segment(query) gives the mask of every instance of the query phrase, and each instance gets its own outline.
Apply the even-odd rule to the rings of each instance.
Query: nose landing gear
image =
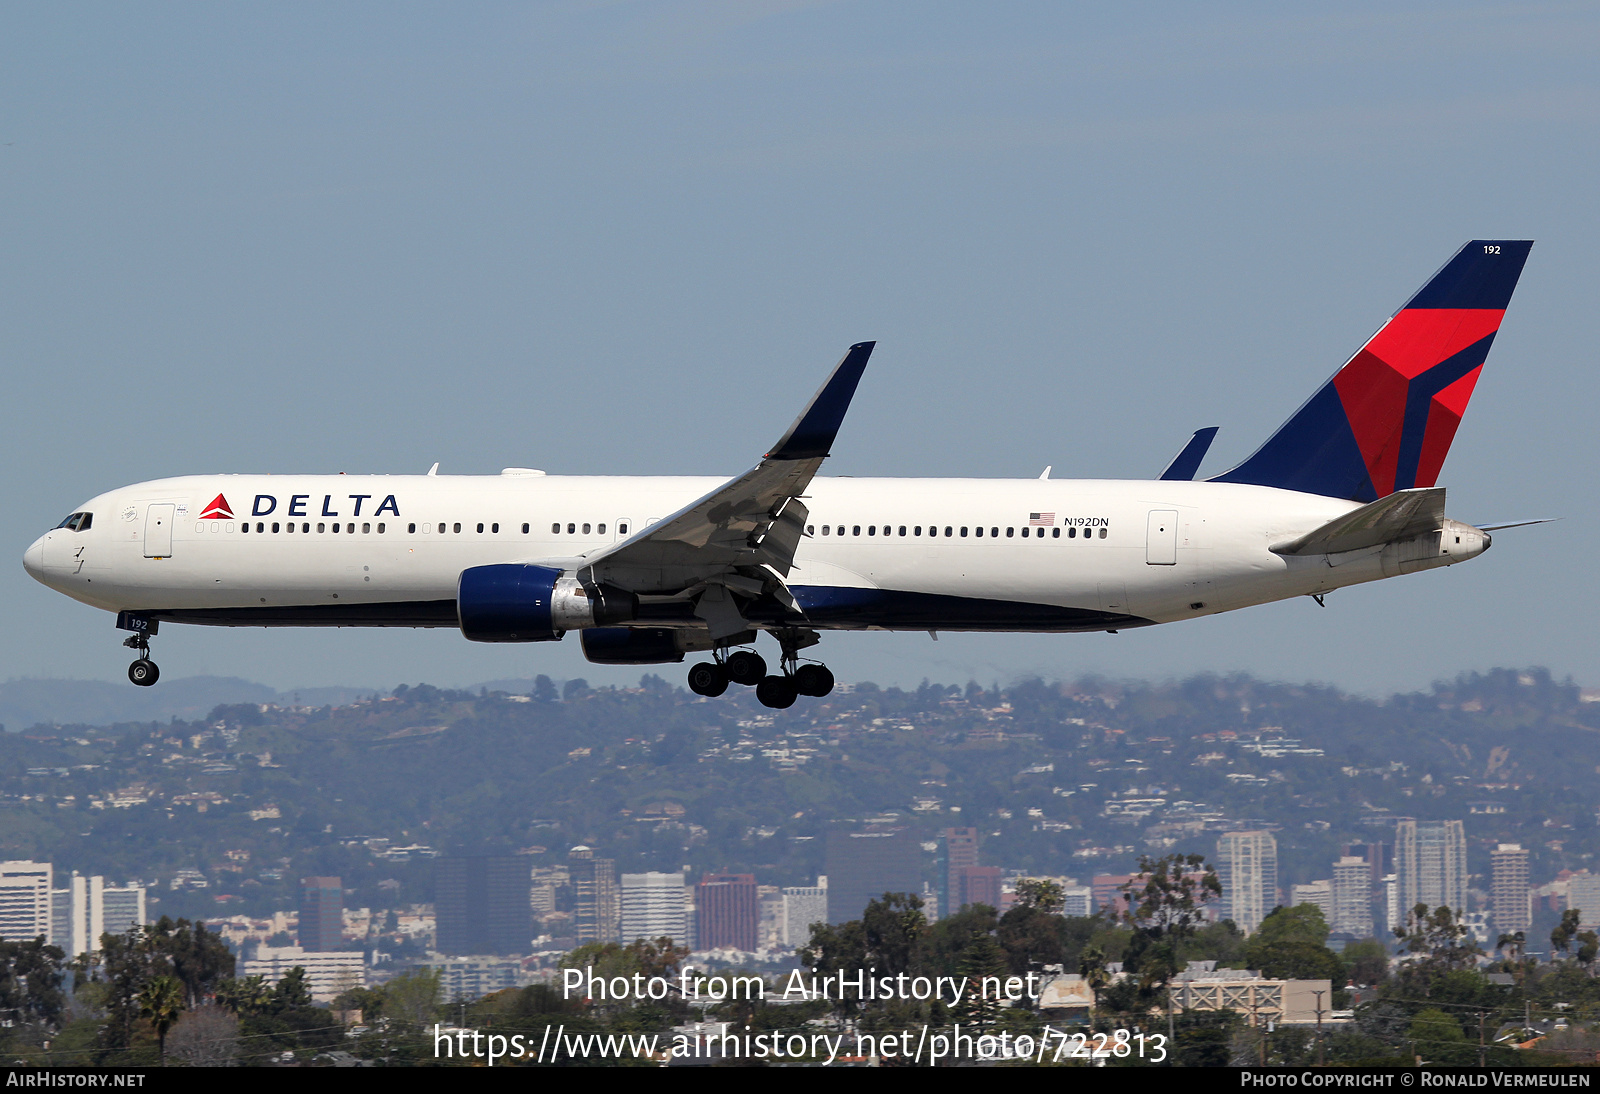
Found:
[[[129,666],[128,677],[133,684],[147,687],[155,684],[159,678],[159,668],[149,657],[149,647],[147,635],[139,633],[124,640],[124,646],[137,650],[140,656]]]

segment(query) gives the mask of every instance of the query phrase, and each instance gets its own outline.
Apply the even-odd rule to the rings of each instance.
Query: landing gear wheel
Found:
[[[756,686],[756,697],[761,704],[770,708],[783,709],[793,706],[798,694],[793,677],[784,676],[766,676]]]
[[[728,657],[725,664],[728,679],[732,682],[746,686],[758,686],[767,675],[767,664],[761,656],[752,651],[740,650]]]
[[[131,682],[136,685],[148,687],[155,684],[159,678],[159,669],[154,662],[146,658],[137,659],[129,666],[128,675]]]
[[[730,676],[724,667],[713,662],[702,662],[694,665],[688,672],[688,685],[691,691],[699,695],[710,697],[720,696],[727,690]]]
[[[814,663],[800,666],[793,676],[794,685],[798,694],[814,697],[827,696],[834,688],[835,680],[832,672],[823,665]]]

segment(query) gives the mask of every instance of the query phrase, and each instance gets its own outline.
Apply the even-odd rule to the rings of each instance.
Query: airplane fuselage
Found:
[[[1307,557],[1285,556],[1271,550],[1359,507],[1357,502],[1254,485],[1184,481],[816,478],[806,491],[807,526],[786,579],[796,603],[750,614],[757,626],[998,631],[1084,631],[1172,622],[1471,559],[1488,546],[1488,535],[1454,522],[1426,542]],[[86,530],[59,526],[27,551],[26,567],[38,580],[88,605],[162,620],[229,625],[456,626],[456,582],[469,567],[526,561],[569,570],[717,488],[723,480],[693,477],[577,477],[510,472],[496,476],[195,476],[140,483],[97,496],[78,509],[92,515]],[[645,604],[641,624],[697,626],[691,605],[664,598]]]

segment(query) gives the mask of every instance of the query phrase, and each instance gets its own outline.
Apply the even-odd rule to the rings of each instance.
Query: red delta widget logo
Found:
[[[200,519],[221,519],[230,520],[234,519],[234,514],[224,495],[219,493],[200,515]]]

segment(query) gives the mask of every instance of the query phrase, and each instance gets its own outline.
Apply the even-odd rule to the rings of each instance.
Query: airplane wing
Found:
[[[1305,535],[1288,542],[1274,545],[1269,549],[1280,555],[1301,556],[1330,554],[1366,548],[1409,538],[1440,529],[1444,519],[1445,487],[1431,487],[1398,491],[1335,519]]]
[[[708,623],[715,639],[748,630],[739,600],[769,594],[793,606],[784,583],[809,515],[801,498],[832,446],[876,342],[852,345],[800,416],[756,467],[609,549],[586,559],[584,567],[596,581],[609,583],[641,595],[696,597],[697,615]]]

